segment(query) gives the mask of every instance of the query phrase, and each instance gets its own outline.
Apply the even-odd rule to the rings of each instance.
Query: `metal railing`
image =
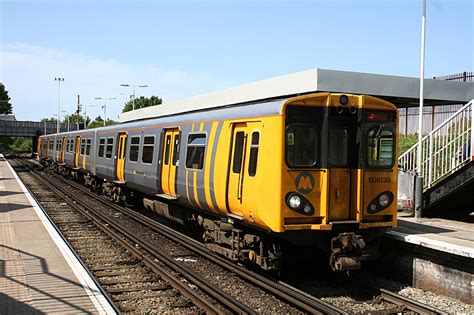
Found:
[[[474,100],[472,100],[462,107],[448,119],[432,131],[422,139],[422,171],[424,179],[424,190],[428,189],[441,180],[458,170],[469,162],[474,160],[474,130],[473,126],[474,116]],[[401,155],[398,161],[400,169],[410,172],[415,173],[417,164],[416,157],[417,157],[418,143]]]

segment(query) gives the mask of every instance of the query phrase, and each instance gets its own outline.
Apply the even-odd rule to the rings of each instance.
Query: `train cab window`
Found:
[[[235,136],[234,149],[233,163],[232,172],[237,174],[241,172],[242,163],[242,159],[244,147],[244,141],[245,133],[240,131],[238,132],[237,132]]]
[[[329,134],[329,162],[331,166],[347,166],[348,162],[349,150],[348,151],[349,145],[349,133],[347,129],[339,128],[337,129],[330,129]]]
[[[83,155],[85,154],[85,140],[87,139],[81,139],[81,149],[80,154]]]
[[[315,126],[310,124],[290,124],[286,130],[286,161],[288,166],[293,167],[311,167],[315,165],[317,160],[316,158],[317,154],[317,132]]]
[[[180,146],[179,135],[177,132],[174,137],[174,149],[173,154],[172,165],[174,165],[174,166],[178,164],[179,156]]]
[[[99,140],[98,157],[102,158],[104,157],[105,145],[105,140],[107,139],[103,138],[100,138]]]
[[[388,129],[383,129],[383,125],[379,125],[370,129],[368,133],[367,150],[367,162],[370,167],[381,168],[389,168],[393,166],[394,160],[394,154],[395,150],[394,141],[394,135],[392,131]]]
[[[136,136],[131,138],[131,141],[129,155],[129,160],[133,162],[137,162],[138,161],[139,149],[140,141],[140,137],[138,136]]]
[[[106,158],[111,158],[112,156],[114,140],[113,138],[107,138],[106,153]]]
[[[91,145],[92,139],[90,138],[88,138],[86,144],[86,155],[89,156],[90,154],[91,149]]]
[[[186,158],[186,167],[194,169],[203,169],[206,140],[206,134],[191,134],[188,138],[188,142]]]
[[[152,164],[153,160],[154,145],[155,137],[153,136],[145,136],[144,139],[142,155],[142,162],[145,163]]]
[[[252,134],[250,152],[249,163],[248,172],[249,176],[254,177],[256,174],[258,156],[259,142],[259,132],[253,132]]]

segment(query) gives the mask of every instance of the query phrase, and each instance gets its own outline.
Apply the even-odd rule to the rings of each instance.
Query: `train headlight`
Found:
[[[390,200],[390,197],[385,193],[384,193],[380,195],[378,199],[378,203],[383,207],[385,207],[389,204]]]
[[[344,105],[348,104],[349,100],[348,96],[346,95],[341,95],[339,99],[339,101],[341,105]]]
[[[313,215],[315,211],[314,207],[313,206],[309,200],[308,200],[303,196],[296,192],[289,192],[285,197],[285,201],[288,207],[292,210],[301,214],[306,215]]]
[[[288,198],[288,205],[293,209],[298,209],[301,205],[301,199],[298,195],[294,194]]]
[[[376,196],[370,203],[367,208],[367,212],[370,214],[373,214],[383,210],[390,206],[393,203],[394,199],[394,194],[390,191],[385,191]]]

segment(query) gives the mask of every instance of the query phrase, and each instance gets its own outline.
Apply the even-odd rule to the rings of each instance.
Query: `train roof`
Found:
[[[268,100],[283,99],[294,96],[317,92],[327,92],[370,95],[379,97],[393,103],[398,107],[404,107],[417,106],[419,98],[419,78],[385,75],[322,69],[317,68],[246,84],[219,91],[204,94],[180,100],[140,109],[120,114],[118,119],[121,123],[157,117],[169,116],[180,113],[203,111],[215,108],[235,106]],[[426,105],[456,104],[465,103],[474,98],[474,83],[426,79],[424,90]]]

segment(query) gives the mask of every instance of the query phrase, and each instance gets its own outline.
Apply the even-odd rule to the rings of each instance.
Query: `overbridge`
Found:
[[[57,124],[54,122],[45,122],[23,121],[19,121],[12,119],[6,120],[0,119],[0,136],[15,137],[28,137],[32,138],[33,144],[33,151],[36,151],[37,145],[37,141],[38,137],[45,134],[49,134],[56,133],[57,129]],[[79,127],[77,124],[69,124],[61,123],[60,128],[61,132],[83,129],[81,124]]]

